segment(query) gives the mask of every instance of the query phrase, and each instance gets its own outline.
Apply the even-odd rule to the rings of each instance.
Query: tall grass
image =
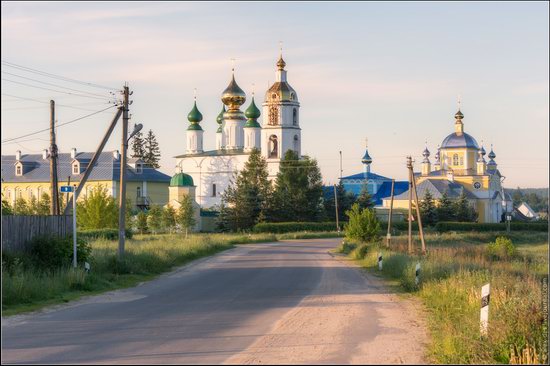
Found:
[[[428,234],[426,238],[428,252],[426,256],[407,253],[407,236],[393,237],[391,251],[380,245],[371,245],[361,262],[363,266],[378,271],[377,260],[378,250],[383,252],[383,266],[382,275],[397,280],[404,290],[415,294],[421,298],[429,313],[429,325],[432,335],[432,343],[429,350],[432,361],[442,363],[509,363],[514,354],[511,350],[522,350],[532,346],[538,353],[539,360],[548,361],[548,355],[543,343],[545,317],[542,306],[542,279],[548,276],[548,243],[546,234],[522,232],[509,235],[517,246],[519,254],[507,260],[494,260],[488,254],[486,248],[488,243],[496,238],[495,233],[464,233]],[[479,330],[480,302],[480,289],[486,282],[491,284],[488,337],[481,339]],[[420,284],[415,286],[415,263],[421,263]]]

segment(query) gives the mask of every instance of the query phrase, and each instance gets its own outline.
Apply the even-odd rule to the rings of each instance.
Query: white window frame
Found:
[[[75,162],[72,166],[72,173],[73,175],[77,175],[80,174],[80,169],[79,164]]]
[[[22,164],[17,164],[16,167],[16,173],[15,171],[16,176],[22,176],[23,174],[23,169]]]

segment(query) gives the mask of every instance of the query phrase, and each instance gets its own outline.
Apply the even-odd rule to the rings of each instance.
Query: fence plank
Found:
[[[14,215],[10,216],[2,216],[2,251],[12,252],[23,251],[27,251],[30,240],[39,235],[50,235],[64,237],[72,235],[72,221],[72,217],[63,215],[59,216],[31,216]]]

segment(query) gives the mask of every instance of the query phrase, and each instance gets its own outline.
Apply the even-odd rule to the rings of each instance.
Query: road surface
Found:
[[[422,363],[427,335],[415,304],[388,292],[377,279],[364,274],[347,260],[329,253],[340,242],[334,238],[245,245],[193,263],[134,288],[91,297],[40,313],[4,318],[2,328],[2,363],[125,363],[156,364],[160,363],[247,364],[311,364]]]

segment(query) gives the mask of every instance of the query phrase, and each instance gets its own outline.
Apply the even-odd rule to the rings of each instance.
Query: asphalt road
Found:
[[[242,246],[196,262],[134,288],[92,297],[42,313],[6,318],[2,322],[2,363],[139,363],[232,364],[315,363],[336,364],[359,363],[422,363],[426,335],[415,305],[390,293],[374,278],[365,275],[344,260],[329,253],[340,241],[335,239],[317,239]]]

